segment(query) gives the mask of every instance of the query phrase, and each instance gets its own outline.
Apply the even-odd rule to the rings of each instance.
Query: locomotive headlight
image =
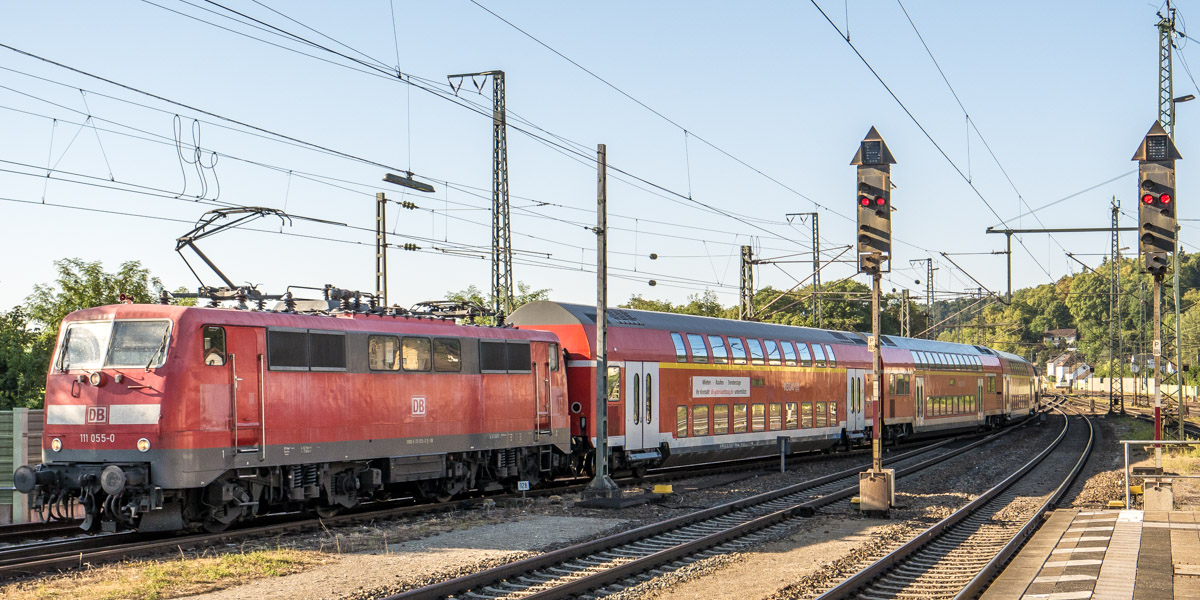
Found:
[[[137,442],[137,449],[142,452],[147,452],[150,448],[150,441],[146,438],[140,438]]]
[[[89,381],[92,385],[97,387],[101,386],[104,382],[104,377],[102,372],[98,371],[93,371],[89,376]]]
[[[51,442],[51,447],[52,451],[57,452],[62,449],[62,442],[60,438],[53,438]]]

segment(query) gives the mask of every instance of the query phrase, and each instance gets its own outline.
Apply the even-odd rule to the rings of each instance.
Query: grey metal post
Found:
[[[1010,231],[1006,237],[1006,248],[1007,270],[1007,282],[1006,303],[1011,305],[1012,295],[1012,265],[1011,258],[1012,254],[1011,247],[1011,242],[1012,234]]]
[[[387,307],[387,253],[386,230],[386,204],[387,200],[384,193],[376,193],[377,202],[376,211],[376,297],[381,307]]]
[[[882,468],[882,447],[883,411],[882,360],[881,353],[882,343],[881,336],[880,303],[881,274],[875,272],[873,276],[872,299],[872,334],[875,341],[874,346],[872,371],[873,375],[872,389],[875,403],[874,424],[872,435],[872,467],[875,472],[880,472]]]
[[[909,304],[909,291],[906,287],[902,292],[901,321],[901,337],[909,337],[911,327],[910,323]]]
[[[1161,291],[1162,275],[1154,275],[1152,290],[1153,322],[1153,358],[1154,406],[1155,440],[1162,440],[1162,418],[1161,414],[1162,394],[1160,382],[1160,371],[1162,367],[1161,308]],[[1162,468],[1162,453],[1161,446],[1155,446],[1155,468]]]
[[[618,486],[611,478],[608,471],[609,463],[607,399],[607,342],[606,338],[607,282],[606,195],[606,146],[600,143],[597,148],[598,187],[597,192],[597,225],[594,231],[597,236],[597,283],[596,328],[596,373],[595,422],[596,432],[595,477],[583,494],[584,498],[611,498],[621,495]]]
[[[14,408],[12,412],[13,426],[13,469],[29,464],[28,455],[28,430],[29,408]],[[24,523],[29,521],[29,497],[15,490],[11,493],[12,503],[12,524]]]

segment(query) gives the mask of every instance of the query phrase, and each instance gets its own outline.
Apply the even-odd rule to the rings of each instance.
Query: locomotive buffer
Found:
[[[869,396],[872,416],[872,468],[860,474],[860,510],[865,514],[886,515],[893,503],[894,489],[894,469],[882,469],[883,404],[880,307],[881,273],[890,272],[890,251],[891,241],[890,166],[896,162],[875,127],[871,127],[851,162],[857,169],[856,209],[857,213],[857,241],[859,272],[870,274],[872,278],[872,333],[868,344],[872,353],[872,371]]]

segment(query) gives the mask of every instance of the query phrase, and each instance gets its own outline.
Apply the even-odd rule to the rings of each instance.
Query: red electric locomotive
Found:
[[[546,332],[456,325],[447,321],[357,313],[323,316],[276,312],[151,305],[113,305],[74,312],[65,319],[47,382],[43,464],[16,470],[16,489],[34,493],[37,508],[78,498],[86,508],[85,528],[167,530],[201,525],[217,531],[240,519],[278,509],[312,507],[325,512],[394,493],[414,493],[446,499],[463,490],[514,485],[517,480],[536,480],[569,470],[570,436],[567,419],[567,382],[556,338]]]

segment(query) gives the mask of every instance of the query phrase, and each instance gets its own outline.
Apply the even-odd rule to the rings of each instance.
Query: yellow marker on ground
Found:
[[[669,494],[673,493],[673,486],[669,484],[656,484],[653,489],[653,493],[658,494]]]

